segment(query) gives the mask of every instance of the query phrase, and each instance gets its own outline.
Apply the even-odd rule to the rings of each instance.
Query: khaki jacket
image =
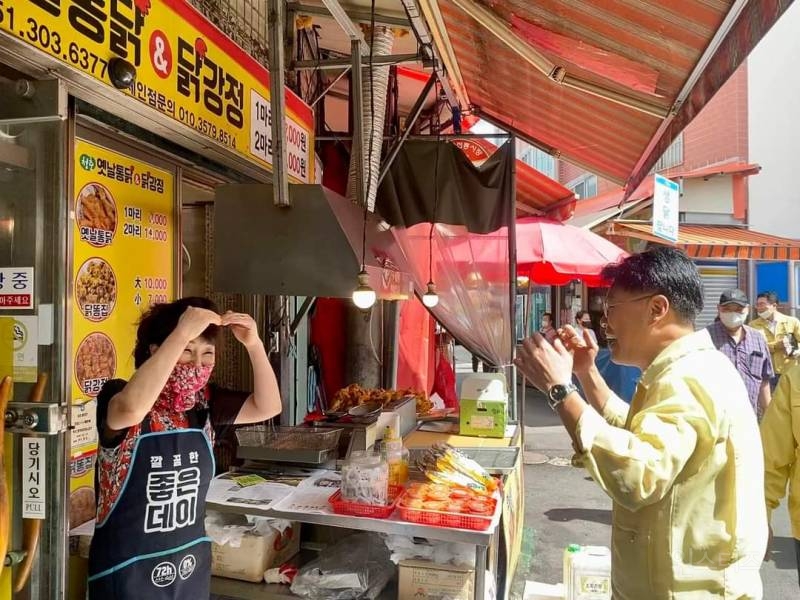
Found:
[[[643,373],[630,407],[617,397],[610,398],[601,417],[592,407],[584,411],[577,428],[584,466],[613,500],[612,539],[612,583],[614,600],[696,600],[712,599],[761,600],[762,586],[759,571],[766,549],[767,521],[762,489],[755,483],[763,480],[764,470],[757,422],[741,379],[730,361],[715,349],[706,330],[683,337],[665,349]]]
[[[793,536],[800,540],[800,472],[798,472],[798,456],[800,444],[800,366],[795,366],[786,371],[781,378],[761,423],[761,432],[764,450],[765,470],[765,496],[769,517],[786,493],[788,483],[789,499],[789,509]]]
[[[774,317],[775,325],[774,333],[770,326],[770,322],[759,317],[752,321],[751,326],[764,334],[771,354],[775,374],[781,374],[790,367],[800,363],[800,356],[787,356],[783,340],[787,336],[791,336],[800,344],[800,320],[775,311]]]

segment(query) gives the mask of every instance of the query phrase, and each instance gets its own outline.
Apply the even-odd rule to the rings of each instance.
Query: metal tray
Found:
[[[266,425],[257,425],[240,428],[236,433],[238,442],[237,457],[244,459],[305,464],[322,464],[336,457],[339,439],[343,430],[330,428],[288,427],[273,428]]]
[[[519,447],[515,446],[510,447],[490,448],[477,447],[467,448],[456,448],[462,453],[474,460],[484,468],[488,472],[493,475],[501,475],[509,473],[514,469],[519,457]],[[418,456],[427,450],[424,448],[413,448],[409,450],[409,463],[414,465]]]

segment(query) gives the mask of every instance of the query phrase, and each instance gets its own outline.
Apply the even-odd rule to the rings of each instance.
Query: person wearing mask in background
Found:
[[[758,294],[756,301],[756,310],[759,317],[751,322],[751,326],[762,332],[766,339],[771,356],[774,375],[771,381],[771,388],[774,392],[780,375],[793,365],[799,364],[800,350],[797,346],[800,342],[800,320],[781,313],[777,310],[778,298],[775,292],[763,292]]]
[[[576,313],[576,331],[580,339],[583,339],[583,332],[587,331],[589,336],[593,339],[594,343],[597,344],[597,337],[593,329],[590,313],[585,310],[581,310]]]
[[[760,418],[771,401],[771,381],[774,376],[771,358],[764,335],[759,331],[745,324],[749,311],[749,301],[745,293],[738,289],[729,289],[721,294],[718,309],[719,319],[707,327],[714,346],[729,358],[741,376],[749,395],[750,402],[756,415]]]
[[[541,326],[539,332],[547,340],[552,343],[558,335],[553,323],[553,318],[551,313],[546,312],[542,314]]]
[[[587,334],[580,341],[572,327],[566,326],[552,346],[537,335],[523,343],[514,365],[548,397],[551,408],[559,415],[576,448],[577,458],[613,501],[611,543],[612,553],[611,590],[614,600],[762,600],[763,592],[759,569],[766,551],[768,532],[763,490],[764,467],[758,428],[744,385],[728,359],[715,349],[706,330],[694,332],[695,319],[703,307],[702,283],[696,267],[686,255],[673,248],[661,247],[631,256],[602,270],[603,279],[611,283],[603,314],[613,361],[638,367],[644,370],[630,407],[612,393],[594,364],[598,348]],[[587,398],[585,402],[570,381],[573,371],[580,379]]]
[[[771,543],[772,539],[771,516],[786,494],[788,483],[788,508],[794,542],[799,583],[800,581],[800,470],[798,470],[798,448],[800,448],[800,366],[795,365],[788,368],[781,377],[775,390],[772,401],[766,411],[761,423],[761,434],[764,454],[765,472],[764,489],[768,520],[770,524],[769,537]]]

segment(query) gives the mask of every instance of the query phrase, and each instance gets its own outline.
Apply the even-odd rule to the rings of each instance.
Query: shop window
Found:
[[[683,164],[684,160],[684,154],[683,133],[681,133],[672,143],[654,166],[652,170],[654,172],[658,172]]]
[[[552,179],[556,179],[556,162],[553,156],[531,145],[521,142],[517,142],[521,152],[520,156],[520,160],[533,168],[546,175]]]
[[[596,175],[587,175],[578,181],[566,186],[577,195],[579,199],[584,199],[593,197],[597,195],[598,181]]]

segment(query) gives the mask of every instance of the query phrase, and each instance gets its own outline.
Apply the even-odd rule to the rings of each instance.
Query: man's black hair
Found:
[[[576,321],[580,322],[583,316],[586,315],[590,315],[589,311],[585,310],[578,310],[575,317]]]
[[[764,291],[757,294],[757,300],[761,298],[765,298],[769,304],[778,304],[779,300],[777,293],[773,291]]]
[[[602,272],[602,277],[616,287],[631,293],[650,293],[663,295],[668,299],[671,307],[682,321],[692,324],[703,308],[703,285],[696,266],[684,253],[676,249],[664,246],[660,246],[641,253],[631,255],[619,263],[606,266]]]

